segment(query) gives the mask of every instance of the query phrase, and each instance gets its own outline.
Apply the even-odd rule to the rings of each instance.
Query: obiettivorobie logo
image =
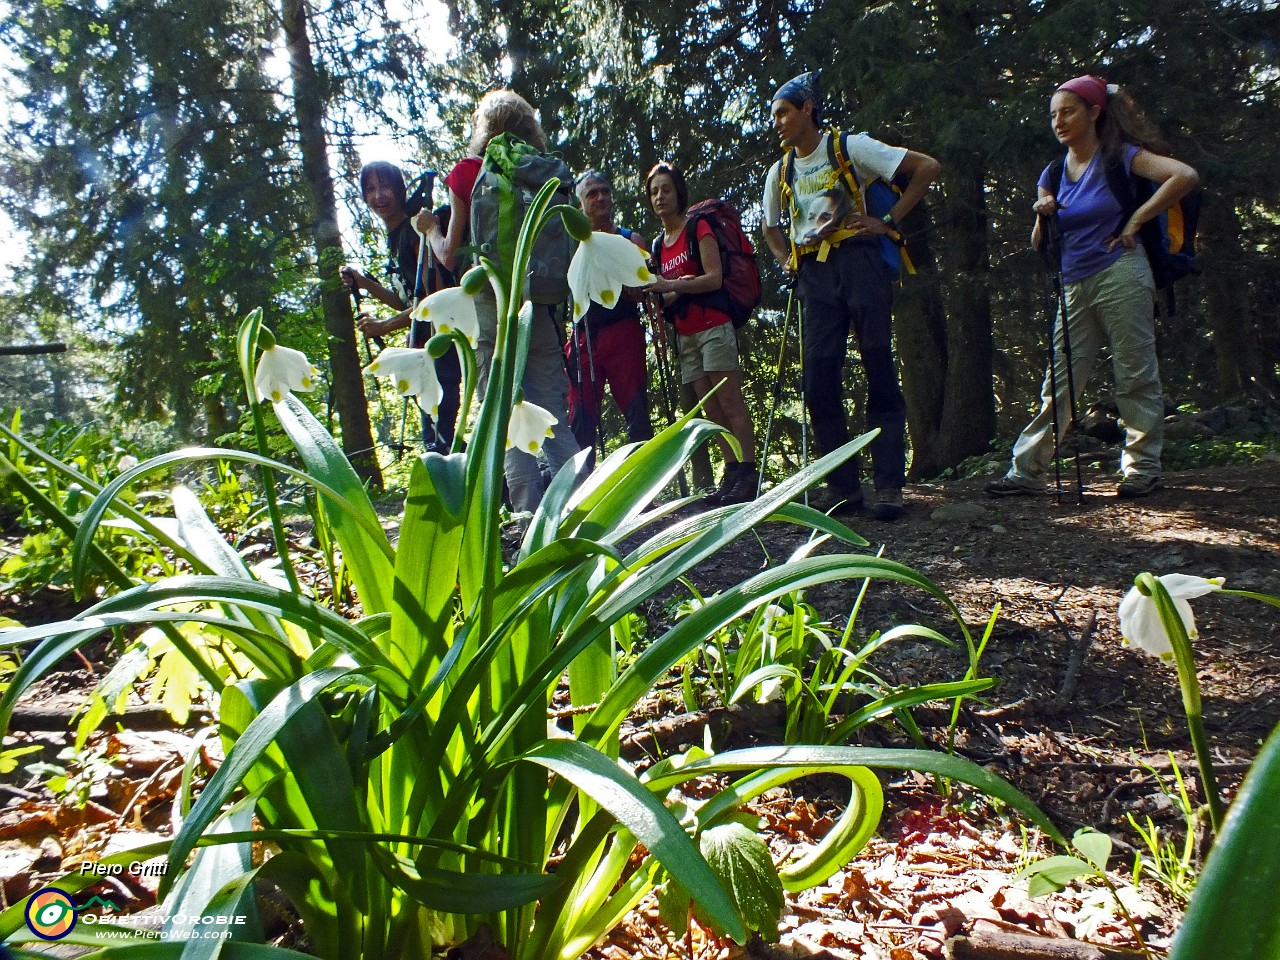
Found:
[[[25,910],[26,924],[36,936],[49,942],[64,939],[79,922],[90,926],[110,923],[114,933],[131,937],[166,940],[210,939],[232,939],[232,928],[248,926],[248,917],[241,914],[164,915],[149,918],[122,914],[115,901],[99,896],[92,896],[80,906],[64,890],[45,886],[29,897]],[[155,929],[154,922],[158,922],[165,928]],[[168,924],[176,925],[173,929],[166,928]],[[100,910],[99,915],[87,911]]]
[[[77,914],[77,907],[68,894],[58,888],[46,887],[33,894],[28,902],[25,913],[26,922],[30,930],[39,938],[50,941],[60,940],[69,934],[76,924]]]

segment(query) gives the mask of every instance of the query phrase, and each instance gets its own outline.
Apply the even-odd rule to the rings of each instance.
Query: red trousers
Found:
[[[592,334],[589,350],[585,325],[578,324],[571,339],[566,345],[566,358],[570,380],[569,411],[571,427],[582,448],[593,446],[597,438],[602,403],[606,384],[626,422],[628,441],[643,441],[654,436],[649,417],[647,394],[648,371],[646,366],[644,331],[639,318],[627,318],[600,328]]]

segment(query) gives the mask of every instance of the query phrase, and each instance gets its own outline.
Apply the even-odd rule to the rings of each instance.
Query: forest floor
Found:
[[[1083,506],[1072,495],[989,500],[978,478],[907,487],[908,515],[894,525],[856,518],[849,523],[888,557],[913,567],[944,587],[978,637],[998,604],[999,614],[979,671],[1000,683],[962,711],[955,751],[1003,776],[1035,800],[1066,835],[1085,824],[1114,836],[1113,882],[1131,887],[1135,850],[1152,859],[1128,818],[1155,823],[1163,840],[1180,853],[1188,820],[1178,808],[1176,771],[1186,778],[1194,805],[1202,802],[1173,667],[1121,646],[1115,611],[1140,571],[1224,577],[1228,587],[1280,593],[1280,470],[1268,463],[1168,473],[1166,488],[1145,500],[1117,500],[1112,480],[1088,472]],[[879,833],[854,861],[824,884],[788,899],[780,945],[747,949],[752,955],[862,957],[895,960],[941,956],[947,939],[961,934],[978,943],[1015,933],[1075,939],[1127,950],[1138,944],[1102,887],[1083,885],[1031,901],[1016,870],[1054,850],[1000,808],[963,789],[945,794],[926,776],[909,774],[887,778],[887,810]],[[37,778],[13,771],[0,782],[0,909],[79,864],[168,832],[169,805],[194,739],[214,763],[218,744],[190,726],[178,729],[138,707],[129,728],[100,736],[84,753],[110,773],[84,774],[83,806],[55,798]],[[1241,598],[1209,596],[1195,603],[1200,635],[1196,645],[1208,732],[1228,799],[1280,715],[1280,639],[1274,609]],[[779,858],[821,836],[842,802],[832,783],[816,780],[766,794],[754,807]],[[593,957],[730,957],[744,952],[694,925],[683,939],[664,932],[653,903],[645,901]],[[16,725],[50,762],[67,745],[66,712],[93,680],[89,663],[50,677],[26,699]],[[804,541],[795,527],[775,523],[702,564],[691,579],[703,595],[742,581],[769,560],[780,562]],[[891,685],[960,679],[966,667],[964,654],[932,643],[907,641],[878,650],[869,665]],[[863,634],[904,623],[921,623],[948,632],[949,616],[938,601],[905,586],[873,582],[858,613]],[[1126,899],[1150,948],[1167,949],[1182,906],[1149,868]],[[635,734],[660,724],[669,734],[665,749],[703,740],[703,717],[682,718],[678,690],[666,689],[630,720]],[[838,584],[812,590],[806,599],[827,619],[843,625],[861,584]],[[59,614],[56,597],[0,597],[0,612],[32,624]],[[715,724],[716,748],[779,740],[768,723],[732,724]],[[145,907],[156,881],[125,876],[104,879],[99,894]],[[863,746],[911,746],[898,727],[880,724],[859,733]],[[949,714],[924,708],[918,714],[924,738],[944,747]],[[671,597],[642,611],[652,624],[670,618]]]
[[[1084,504],[1069,483],[1060,504],[1053,495],[993,500],[982,494],[983,478],[908,486],[908,516],[896,524],[850,521],[878,550],[928,576],[951,596],[978,637],[997,604],[1000,612],[978,675],[1000,679],[983,703],[962,711],[956,752],[1003,776],[1031,797],[1067,835],[1085,825],[1113,835],[1115,882],[1131,885],[1135,853],[1154,859],[1127,818],[1150,819],[1180,855],[1188,822],[1178,807],[1175,765],[1189,785],[1193,805],[1203,803],[1174,667],[1120,644],[1118,603],[1141,571],[1224,577],[1228,588],[1280,592],[1280,474],[1274,463],[1168,473],[1164,490],[1136,502],[1115,498],[1114,479],[1086,470]],[[1103,889],[1088,886],[1030,901],[1014,873],[1032,860],[1058,852],[968,793],[944,797],[921,775],[892,778],[881,833],[852,864],[826,884],[789,901],[782,942],[800,957],[823,949],[838,957],[938,957],[947,938],[966,933],[993,949],[1007,932],[1081,938],[1130,950],[1138,945]],[[1280,637],[1274,608],[1239,598],[1213,596],[1194,602],[1200,636],[1196,645],[1206,724],[1221,784],[1230,798],[1263,740],[1280,721]],[[914,685],[961,678],[964,654],[922,642],[889,645],[868,664],[889,683]],[[943,605],[904,585],[873,583],[858,612],[863,634],[911,621],[947,630]],[[780,794],[758,810],[772,829],[776,853],[820,835],[839,796],[817,786],[805,799]],[[1131,897],[1148,946],[1167,949],[1183,905],[1145,868]],[[736,582],[764,561],[764,549],[745,539],[699,568],[698,587],[705,592]],[[688,942],[666,948],[643,908],[617,948],[601,947],[599,956],[689,956]],[[814,589],[807,598],[824,616],[844,624],[860,583]],[[801,544],[802,534],[774,528],[763,539],[775,560]],[[864,732],[863,744],[910,746],[902,733],[881,726]],[[949,716],[938,710],[933,727],[920,720],[925,736],[944,747]],[[696,957],[716,957],[717,944],[693,945]]]

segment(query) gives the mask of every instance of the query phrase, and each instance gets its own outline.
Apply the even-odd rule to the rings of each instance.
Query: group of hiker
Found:
[[[722,219],[717,201],[691,206],[685,174],[672,162],[658,162],[645,177],[646,196],[660,231],[650,247],[638,232],[614,223],[612,182],[594,168],[574,177],[551,154],[532,105],[509,89],[487,93],[475,108],[467,154],[446,176],[448,205],[419,210],[398,167],[372,162],[360,173],[364,202],[388,229],[388,283],[348,266],[341,273],[358,301],[365,293],[399,312],[381,320],[361,312],[357,326],[371,338],[414,325],[411,308],[425,295],[458,282],[464,247],[486,244],[493,226],[484,214],[485,166],[517,145],[571,185],[595,231],[620,234],[650,255],[653,283],[625,290],[614,305],[580,305],[566,337],[563,306],[557,286],[534,302],[529,352],[521,386],[525,397],[557,418],[539,460],[524,450],[509,449],[505,466],[512,512],[536,510],[547,477],[598,439],[606,383],[625,422],[628,441],[652,437],[645,322],[649,320],[660,376],[673,378],[735,440],[741,455],[721,437],[722,480],[704,499],[711,506],[749,501],[759,490],[755,429],[744,399],[737,327],[760,296],[754,259],[725,240],[734,230],[748,255],[752,251],[733,214]],[[764,242],[794,286],[805,405],[819,451],[829,452],[849,439],[843,372],[852,332],[867,383],[866,422],[881,431],[870,447],[873,497],[864,495],[860,463],[853,459],[829,475],[819,505],[841,515],[864,511],[884,522],[902,517],[906,461],[906,408],[892,351],[893,286],[905,257],[900,225],[942,170],[938,161],[925,153],[826,127],[819,73],[804,73],[778,87],[768,109],[784,155],[767,171],[762,205]],[[1061,288],[1040,411],[1017,439],[1009,473],[985,487],[998,497],[1039,492],[1072,408],[1105,345],[1112,353],[1117,403],[1126,431],[1117,496],[1140,497],[1160,488],[1163,405],[1155,348],[1153,259],[1158,259],[1159,218],[1195,188],[1195,170],[1170,157],[1157,132],[1125,90],[1086,74],[1063,83],[1050,98],[1051,129],[1067,153],[1041,174],[1031,244],[1038,250],[1051,242]],[[452,349],[435,361],[445,396],[434,423],[424,417],[424,443],[446,450],[457,428],[460,367]],[[487,378],[498,318],[493,293],[478,295],[478,377]],[[755,301],[741,302],[739,271],[755,275]],[[427,329],[412,329],[410,344],[425,344]],[[674,336],[676,359],[671,371],[665,345]]]

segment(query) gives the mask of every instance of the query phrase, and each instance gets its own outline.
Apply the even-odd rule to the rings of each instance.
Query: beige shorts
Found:
[[[689,384],[709,374],[741,370],[736,330],[731,322],[726,322],[709,329],[689,336],[679,335],[679,353],[682,383]]]

